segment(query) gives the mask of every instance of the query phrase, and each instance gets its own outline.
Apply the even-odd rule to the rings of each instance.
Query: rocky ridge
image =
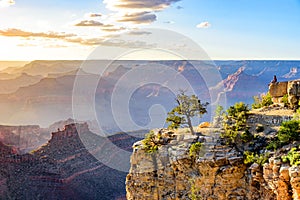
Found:
[[[147,154],[141,142],[135,143],[133,153],[131,159],[131,168],[126,180],[127,199],[131,200],[156,199],[199,199],[216,200],[239,199],[276,200],[300,199],[300,177],[299,179],[300,168],[281,161],[281,153],[289,151],[291,146],[284,146],[280,152],[275,154],[271,154],[267,163],[262,166],[255,163],[251,165],[244,164],[244,157],[236,148],[225,145],[219,135],[221,130],[210,128],[209,131],[205,130],[205,136],[198,136],[178,134],[174,133],[168,144],[162,145],[155,154]],[[278,126],[284,121],[290,120],[290,116],[273,116],[260,115],[257,119],[253,113],[250,122],[254,126],[263,122],[266,129],[266,133],[271,135],[278,130]],[[189,150],[192,144],[198,142],[202,142],[201,152],[195,157],[189,155]]]
[[[87,123],[77,124],[72,123],[65,126],[64,128],[52,133],[51,139],[44,145],[29,154],[25,154],[21,155],[13,148],[4,144],[0,143],[0,199],[91,199],[125,199],[125,178],[127,173],[113,169],[102,163],[93,156],[90,152],[99,153],[111,153],[110,158],[117,156],[110,152],[103,152],[107,143],[113,143],[123,149],[129,149],[133,143],[137,141],[136,138],[125,133],[122,133],[106,138],[101,137],[89,131]],[[81,140],[85,139],[85,145]]]

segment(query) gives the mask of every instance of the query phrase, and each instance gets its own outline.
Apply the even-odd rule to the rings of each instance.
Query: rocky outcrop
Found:
[[[283,82],[271,83],[269,86],[269,92],[272,97],[273,102],[278,103],[282,103],[282,98],[287,95],[288,99],[289,106],[292,108],[298,108],[300,93],[300,82],[299,80],[295,80],[293,81]]]
[[[276,83],[271,83],[269,86],[269,92],[272,97],[282,97],[287,94],[287,90],[288,82],[278,82]]]
[[[124,184],[127,173],[119,171],[108,166],[95,158],[93,154],[109,154],[109,158],[113,160],[118,156],[116,152],[107,152],[105,147],[108,143],[112,143],[121,149],[127,150],[131,149],[132,144],[137,141],[137,138],[126,133],[122,133],[106,138],[101,137],[89,131],[87,123],[77,124],[71,123],[53,133],[51,139],[44,145],[30,154],[19,155],[10,147],[0,144],[0,199],[71,199],[75,200],[88,199],[101,199],[105,200],[118,199],[124,199],[126,194]],[[85,144],[81,141],[85,139]]]
[[[7,145],[11,145],[19,149],[20,151],[24,153],[34,149],[45,143],[50,139],[50,135],[47,131],[46,129],[43,129],[36,125],[20,126],[6,126],[0,125],[0,141]]]
[[[236,149],[220,143],[220,140],[215,140],[219,137],[205,136],[177,135],[169,144],[161,146],[155,154],[146,154],[142,143],[135,143],[134,150],[131,159],[131,168],[126,181],[127,199],[131,200],[162,199],[170,200],[173,199],[198,199],[221,200],[235,199],[268,200],[277,200],[300,199],[298,196],[300,189],[299,167],[292,167],[286,163],[282,163],[280,157],[272,156],[267,164],[260,166],[254,162],[251,166],[244,164],[242,155]],[[189,149],[191,145],[198,141],[202,141],[203,145],[200,153],[196,158],[189,155]]]

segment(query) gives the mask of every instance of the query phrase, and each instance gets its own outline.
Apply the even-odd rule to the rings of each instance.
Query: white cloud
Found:
[[[196,27],[199,28],[207,28],[211,27],[211,24],[209,22],[205,21],[206,22],[203,22],[197,25]]]
[[[130,10],[135,10],[135,12],[152,11],[157,11],[162,10],[170,6],[172,4],[180,1],[182,0],[104,0],[103,2],[106,4],[108,9],[117,11],[126,10],[127,12]]]
[[[89,17],[102,17],[102,14],[100,13],[89,13]]]
[[[55,32],[32,32],[26,31],[19,29],[9,29],[5,30],[0,30],[0,36],[11,37],[20,37],[25,39],[29,38],[34,40],[35,39],[41,39],[45,38],[48,39],[52,39],[56,41],[66,42],[78,44],[88,46],[95,46],[99,45],[106,46],[111,46],[131,48],[153,48],[155,44],[148,44],[144,42],[140,41],[126,41],[122,39],[111,38],[111,34],[103,37],[91,38],[93,37],[87,37],[83,38],[75,34],[68,34],[63,32],[59,33]],[[106,27],[108,28],[102,31],[111,32],[125,30],[125,28],[121,27]],[[40,46],[35,44],[27,43],[22,44],[18,44],[18,46]],[[136,32],[132,34],[138,35],[148,34],[148,32]],[[49,44],[54,48],[56,44]],[[63,46],[59,44],[57,44],[61,47]],[[49,48],[49,45],[46,46]]]
[[[115,17],[117,22],[129,23],[134,24],[150,24],[157,20],[156,12],[162,11],[170,6],[175,3],[180,1],[182,0],[104,0],[103,2],[109,10],[114,11],[116,11]]]
[[[15,4],[15,1],[13,0],[0,0],[0,7],[8,7]]]
[[[130,13],[122,15],[118,20],[117,18],[117,22],[129,22],[135,24],[149,24],[157,20],[155,19],[157,18],[155,14],[148,12],[139,12],[137,13]]]
[[[75,26],[104,26],[104,24],[100,22],[93,20],[85,20],[81,21],[75,24]]]
[[[77,35],[73,34],[68,34],[63,32],[57,33],[59,32],[34,32],[26,31],[19,29],[12,28],[10,29],[4,30],[0,30],[0,36],[13,37],[33,38],[36,37],[44,38],[59,39],[63,39],[73,37]]]

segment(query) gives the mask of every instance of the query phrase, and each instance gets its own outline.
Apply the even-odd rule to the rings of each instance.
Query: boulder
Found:
[[[288,82],[278,82],[276,83],[271,83],[269,86],[269,92],[272,97],[282,97],[287,94],[287,92]]]

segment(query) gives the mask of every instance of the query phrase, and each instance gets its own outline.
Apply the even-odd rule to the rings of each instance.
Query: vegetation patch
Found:
[[[244,162],[245,164],[249,164],[256,163],[261,166],[267,162],[269,158],[269,154],[268,153],[264,154],[255,154],[254,152],[246,151],[244,153]]]
[[[300,134],[299,126],[300,128],[300,121],[296,120],[292,120],[284,122],[281,125],[276,138],[267,146],[267,149],[275,149],[275,150],[283,146],[293,142],[295,141],[299,141],[300,137],[299,132]]]
[[[288,95],[287,94],[283,96],[281,101],[284,105],[284,107],[288,107],[289,105],[288,99]]]
[[[291,149],[286,156],[282,156],[281,158],[283,162],[289,162],[291,166],[298,166],[300,163],[300,156],[299,147],[297,147],[299,148],[295,147]]]
[[[155,153],[158,149],[158,147],[162,144],[160,143],[161,137],[161,135],[157,135],[157,137],[153,131],[150,131],[146,136],[144,140],[142,140],[143,147],[145,151],[145,152],[150,154]]]
[[[272,97],[269,92],[267,94],[263,94],[259,96],[255,96],[253,97],[254,101],[253,105],[252,103],[252,108],[254,109],[258,109],[263,107],[265,106],[269,106],[273,104]]]
[[[192,118],[195,117],[199,117],[201,118],[203,114],[207,113],[207,109],[205,108],[209,105],[208,104],[207,102],[202,104],[200,99],[195,95],[188,96],[183,92],[185,91],[181,91],[180,94],[178,94],[176,98],[177,106],[170,111],[166,120],[167,123],[169,123],[169,128],[174,129],[176,129],[180,127],[184,127],[187,125],[189,128],[191,133],[194,134],[194,132],[192,122]]]
[[[202,143],[200,142],[195,142],[197,143],[193,143],[190,148],[189,151],[189,156],[192,157],[197,157],[195,156],[199,155],[200,152],[202,147]]]
[[[238,103],[234,104],[236,105],[230,107],[227,111],[227,115],[225,115],[223,125],[224,129],[224,133],[221,134],[221,137],[226,140],[226,144],[231,145],[235,145],[239,143],[242,143],[249,142],[253,139],[253,135],[249,132],[249,128],[247,125],[247,120],[249,113],[249,109],[247,105],[246,105],[242,102]]]

